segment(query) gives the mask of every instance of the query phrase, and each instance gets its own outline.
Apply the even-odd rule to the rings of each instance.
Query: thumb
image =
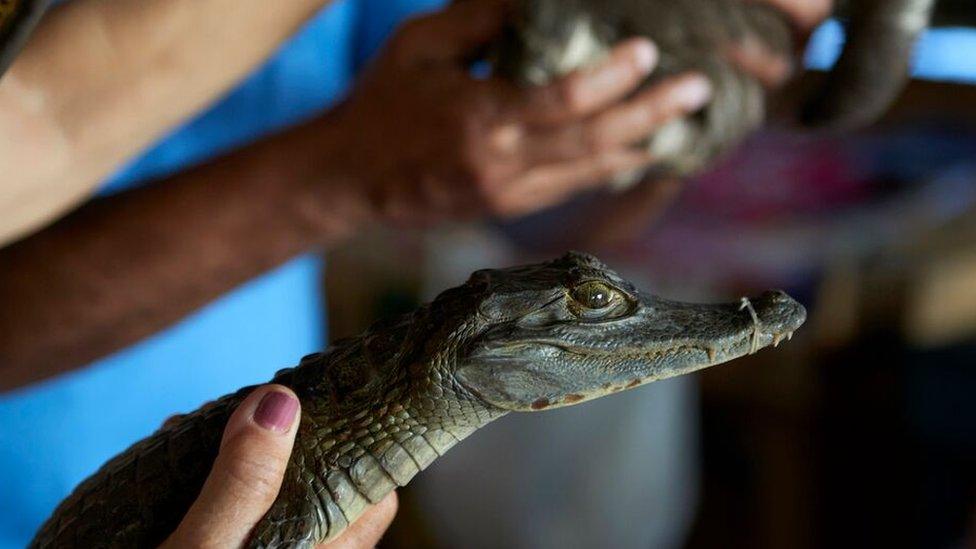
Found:
[[[162,547],[240,547],[277,497],[294,442],[298,421],[300,405],[298,399],[290,389],[277,385],[267,385],[254,390],[239,406],[228,421],[217,458],[200,494],[177,529]]]

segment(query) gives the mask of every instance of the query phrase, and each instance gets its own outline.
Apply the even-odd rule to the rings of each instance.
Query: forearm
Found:
[[[52,11],[0,84],[0,220],[0,243],[8,241],[50,219],[83,199],[112,171],[184,119],[203,108],[264,60],[281,42],[328,0],[294,0],[272,4],[262,0],[75,0]]]
[[[77,367],[164,328],[224,292],[318,245],[340,240],[365,219],[353,185],[323,165],[330,163],[328,120],[320,120],[156,184],[92,202],[35,235],[0,250],[0,389],[7,389]],[[326,204],[309,193],[325,193],[332,199]]]

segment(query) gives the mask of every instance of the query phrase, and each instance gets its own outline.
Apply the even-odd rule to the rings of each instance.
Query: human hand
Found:
[[[738,142],[762,122],[766,93],[779,89],[793,76],[795,63],[811,32],[832,12],[832,0],[728,0],[737,16],[728,18],[730,7],[721,2],[694,0],[652,0],[643,8],[633,2],[615,2],[627,24],[615,29],[623,36],[636,31],[660,39],[664,57],[663,72],[675,71],[677,66],[705,66],[716,87],[715,97],[702,116],[691,119],[685,146],[661,150],[666,169],[654,171],[644,183],[624,192],[603,192],[582,203],[576,202],[558,212],[588,230],[571,234],[554,227],[550,238],[535,236],[532,243],[557,249],[576,247],[605,250],[626,241],[656,219],[679,197],[682,179],[671,177],[697,172]],[[553,31],[574,21],[588,23],[593,12],[600,14],[596,1],[563,2],[559,0],[520,0],[515,33],[508,40],[503,66],[516,78],[534,82],[544,80],[535,74],[557,74],[563,69],[564,57],[550,53],[570,49],[567,36]],[[714,70],[721,63],[735,71]],[[647,17],[649,5],[656,17]]]
[[[600,64],[537,88],[523,88],[499,78],[478,79],[471,76],[467,64],[499,34],[505,17],[504,1],[470,0],[449,5],[444,11],[408,22],[361,80],[348,101],[329,118],[336,136],[329,162],[341,160],[346,179],[361,188],[372,211],[388,222],[418,224],[490,214],[515,217],[562,201],[575,193],[602,184],[614,175],[642,168],[655,161],[647,151],[633,146],[669,120],[696,111],[710,99],[710,84],[700,75],[681,74],[630,96],[655,66],[656,49],[644,39],[624,41]],[[333,199],[333,189],[324,189],[321,200]]]
[[[174,533],[162,544],[161,549],[243,547],[252,530],[272,505],[279,491],[297,431],[300,405],[293,392],[280,385],[268,385],[255,390],[242,402],[227,423],[218,456],[200,494]],[[319,547],[323,549],[358,549],[374,547],[390,524],[396,512],[397,500],[394,492],[368,510],[336,539]]]

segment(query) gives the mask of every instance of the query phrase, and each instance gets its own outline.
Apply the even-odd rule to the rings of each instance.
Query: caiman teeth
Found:
[[[791,332],[786,332],[782,334],[774,334],[773,339],[773,347],[778,347],[779,343],[785,338],[788,341],[792,339],[794,332],[790,331]]]
[[[716,358],[717,352],[715,348],[711,346],[708,346],[706,350],[708,357],[709,362],[714,362]]]

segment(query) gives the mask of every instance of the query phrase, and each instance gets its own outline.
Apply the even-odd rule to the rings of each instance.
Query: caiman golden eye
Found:
[[[571,295],[574,300],[585,308],[596,310],[604,309],[614,302],[616,291],[607,285],[603,283],[595,281],[589,281],[574,287],[571,291]]]

